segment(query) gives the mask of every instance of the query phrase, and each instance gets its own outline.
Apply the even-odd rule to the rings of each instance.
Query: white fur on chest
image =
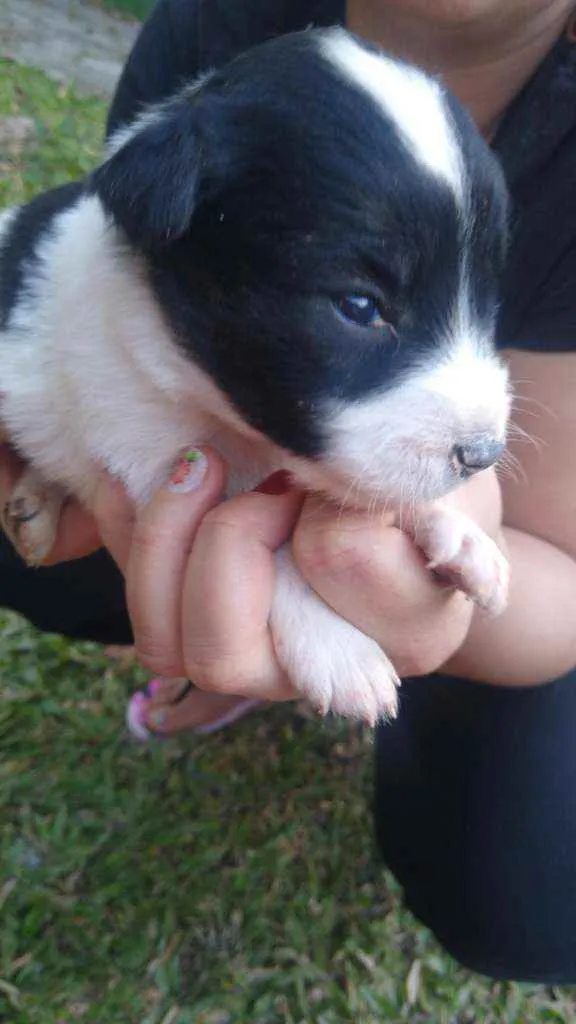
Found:
[[[38,247],[40,273],[33,269],[6,331],[0,332],[0,380],[2,422],[20,450],[43,475],[90,503],[97,465],[102,465],[123,481],[133,499],[142,503],[165,480],[168,469],[183,448],[203,443],[213,444],[231,464],[230,493],[249,487],[278,467],[279,453],[271,446],[253,444],[255,439],[211,380],[180,352],[146,282],[144,269],[133,254],[123,250],[113,229],[108,226],[97,199],[87,197],[57,218],[51,231]]]

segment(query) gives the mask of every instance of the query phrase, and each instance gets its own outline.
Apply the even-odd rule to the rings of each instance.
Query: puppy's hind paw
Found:
[[[371,726],[382,720],[395,718],[397,714],[399,678],[391,662],[379,645],[335,613],[304,581],[288,549],[282,547],[276,554],[278,572],[270,623],[272,636],[278,660],[299,693],[321,714],[331,713],[362,721]]]
[[[321,715],[331,713],[362,721],[370,726],[375,726],[378,721],[394,719],[397,715],[399,678],[391,662],[376,643],[336,615],[326,605],[324,610],[318,601],[316,608],[307,607],[308,615],[297,630],[286,629],[286,623],[274,623],[273,633],[276,650],[280,661],[299,691]]]

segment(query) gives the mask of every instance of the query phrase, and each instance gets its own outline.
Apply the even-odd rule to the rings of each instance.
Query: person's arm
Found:
[[[445,668],[448,672],[476,680],[512,685],[535,684],[565,675],[576,663],[576,353],[547,354],[515,351],[507,353],[517,396],[514,422],[527,436],[511,442],[511,448],[520,463],[519,479],[502,476],[504,539],[512,567],[510,601],[507,611],[493,622],[475,614],[465,643]]]

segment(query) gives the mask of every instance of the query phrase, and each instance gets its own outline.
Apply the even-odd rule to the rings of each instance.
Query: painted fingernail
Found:
[[[167,486],[168,490],[174,493],[188,493],[198,488],[204,479],[207,468],[207,460],[205,456],[200,450],[191,448],[180,456],[173,471]]]
[[[290,476],[288,472],[284,470],[279,470],[263,480],[255,489],[257,492],[275,496],[283,494],[287,492],[290,486],[291,482]]]

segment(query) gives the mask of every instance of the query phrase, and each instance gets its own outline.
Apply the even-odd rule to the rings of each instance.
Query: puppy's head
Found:
[[[113,140],[110,159],[94,174],[91,187],[133,246],[145,255],[151,283],[183,349],[208,373],[248,425],[289,453],[288,464],[304,484],[368,503],[376,497],[389,504],[427,500],[450,490],[460,480],[495,461],[503,445],[509,406],[506,373],[492,352],[498,277],[505,253],[506,191],[494,158],[463,111],[435,80],[368,47],[340,29],[296,33],[257,47],[142,117]]]

